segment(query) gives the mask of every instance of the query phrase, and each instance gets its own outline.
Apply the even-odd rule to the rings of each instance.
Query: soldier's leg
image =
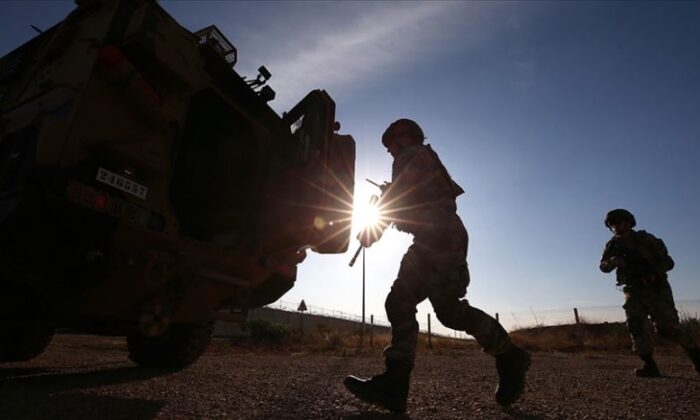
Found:
[[[680,328],[680,323],[673,296],[670,286],[666,280],[649,298],[647,303],[652,321],[656,329],[661,336],[681,346],[686,352],[693,363],[697,372],[700,373],[700,349],[691,334],[685,331]]]
[[[393,284],[385,302],[385,310],[392,329],[391,344],[384,349],[384,355],[387,360],[397,360],[410,366],[414,365],[416,343],[419,330],[419,325],[416,319],[416,306],[427,298],[427,283],[425,277],[430,275],[431,269],[422,259],[416,247],[411,246],[402,260],[398,276]]]
[[[443,325],[453,329],[462,330],[475,337],[485,352],[494,355],[496,359],[496,366],[499,376],[499,383],[496,393],[496,399],[498,403],[507,406],[518,400],[524,390],[525,376],[530,364],[530,355],[512,343],[505,329],[493,318],[482,311],[471,306],[466,299],[461,299],[466,293],[466,289],[469,283],[469,272],[467,266],[463,264],[441,273],[440,269],[432,280],[433,286],[429,296],[437,317]]]
[[[425,285],[420,278],[420,271],[422,267],[414,245],[403,258],[397,279],[394,283],[385,303],[387,315],[392,327],[392,338],[391,343],[384,351],[386,362],[386,371],[369,379],[362,379],[352,376],[346,378],[344,383],[347,389],[356,396],[366,402],[379,405],[389,410],[401,413],[405,411],[406,407],[410,375],[414,362],[418,330],[418,324],[415,317],[416,311],[416,305],[426,298]]]
[[[640,377],[655,377],[660,375],[659,370],[653,358],[653,344],[648,316],[648,311],[645,304],[646,299],[642,290],[635,288],[625,287],[624,291],[625,297],[625,304],[622,306],[625,311],[627,323],[627,327],[631,337],[633,350],[644,362],[644,366],[635,370],[635,374]]]
[[[651,355],[653,352],[653,344],[648,317],[649,314],[644,304],[643,296],[641,290],[625,287],[624,291],[625,297],[625,302],[623,306],[625,313],[627,326],[632,342],[632,348],[634,352],[640,355]]]
[[[464,331],[475,338],[485,352],[493,355],[497,355],[506,352],[511,346],[510,338],[501,324],[492,317],[479,309],[471,306],[467,300],[461,298],[465,296],[470,279],[468,268],[466,264],[449,271],[436,281],[444,283],[433,287],[429,297],[439,321],[445,326],[452,329]]]
[[[666,280],[653,295],[649,297],[647,304],[652,321],[656,329],[661,336],[683,347],[686,351],[697,346],[690,334],[684,333],[681,329],[678,315],[670,286]]]

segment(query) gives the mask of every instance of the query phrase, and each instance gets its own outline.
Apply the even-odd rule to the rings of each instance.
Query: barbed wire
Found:
[[[307,305],[307,310],[306,312],[310,314],[335,318],[361,323],[362,321],[362,316],[337,310],[319,307],[314,305]],[[277,309],[292,312],[297,312],[298,304],[281,300],[265,306],[273,309]],[[386,319],[375,316],[373,318],[373,324],[379,326],[390,327],[390,323]],[[366,317],[365,322],[369,324],[371,318]]]
[[[568,324],[575,322],[575,313],[574,309],[578,309],[579,321],[585,323],[621,322],[625,319],[624,310],[619,306],[589,306],[577,308],[563,309],[559,308],[553,309],[531,309],[527,311],[513,311],[491,314],[501,322],[507,330],[511,330],[545,325]],[[358,323],[362,323],[362,316],[333,309],[325,308],[313,305],[306,305],[309,314],[346,320]],[[691,317],[697,319],[700,308],[700,301],[677,301],[677,307],[682,317]],[[460,338],[468,338],[467,334],[462,331],[450,330],[442,326],[437,321],[431,326],[432,334]],[[299,304],[287,301],[280,300],[265,307],[291,312],[297,312]],[[387,319],[381,317],[373,316],[373,322],[369,316],[364,319],[367,325],[372,321],[374,326],[391,327]],[[428,333],[427,322],[419,322],[420,332]]]

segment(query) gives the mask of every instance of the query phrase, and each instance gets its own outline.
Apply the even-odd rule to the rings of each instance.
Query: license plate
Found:
[[[122,176],[101,167],[98,170],[96,178],[99,182],[112,186],[120,190],[145,200],[149,189],[145,186],[130,180]]]

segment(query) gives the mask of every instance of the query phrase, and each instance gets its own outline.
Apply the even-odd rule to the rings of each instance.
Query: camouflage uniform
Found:
[[[633,343],[633,350],[640,355],[650,355],[654,351],[649,321],[650,316],[656,329],[661,336],[681,346],[687,351],[696,348],[693,338],[679,329],[679,320],[667,274],[675,265],[662,240],[643,230],[637,231],[632,230],[629,234],[621,237],[615,236],[607,243],[601,259],[600,268],[603,272],[610,272],[616,268],[610,258],[619,257],[626,261],[625,268],[618,268],[616,273],[618,285],[621,285],[625,296],[624,308],[628,327]]]
[[[509,406],[518,400],[524,391],[526,374],[532,361],[528,352],[511,343],[508,334],[496,320],[470,305],[464,297],[470,280],[466,260],[468,245],[468,234],[456,211],[455,198],[464,192],[451,178],[431,147],[423,144],[425,137],[419,125],[410,119],[400,119],[391,123],[382,136],[382,143],[393,157],[392,182],[383,188],[379,204],[387,219],[400,230],[413,234],[414,241],[402,260],[398,275],[386,300],[385,308],[392,327],[392,342],[384,351],[386,371],[367,380],[350,375],[343,380],[346,389],[361,400],[398,413],[406,412],[410,378],[414,363],[418,326],[415,316],[417,304],[426,299],[430,299],[438,319],[447,327],[465,331],[475,337],[485,351],[495,356],[499,382],[495,395],[496,402],[504,406]],[[373,235],[373,229],[364,229],[359,238],[363,247],[371,246],[381,235]]]
[[[413,366],[416,343],[419,327],[415,317],[417,305],[427,298],[431,301],[438,320],[449,329],[462,330],[475,337],[486,352],[496,355],[506,352],[511,344],[507,333],[497,321],[479,309],[472,307],[464,297],[470,278],[466,261],[468,246],[468,234],[456,211],[455,197],[464,192],[451,178],[430,145],[420,145],[408,146],[395,158],[392,169],[392,182],[382,195],[380,204],[391,211],[386,215],[398,229],[414,235],[414,240],[402,260],[398,275],[385,302],[386,313],[392,326],[392,342],[384,351],[385,359],[398,360]]]

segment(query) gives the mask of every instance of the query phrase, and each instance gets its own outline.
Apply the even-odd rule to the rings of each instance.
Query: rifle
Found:
[[[640,285],[640,281],[649,278],[655,279],[651,282],[656,287],[659,283],[657,280],[663,279],[662,278],[649,260],[642,255],[639,251],[633,248],[629,249],[623,248],[616,241],[610,246],[611,256],[622,258],[625,262],[625,268],[616,268],[620,274],[618,277],[618,284]]]
[[[390,187],[391,183],[387,181],[381,184],[379,184],[367,178],[366,177],[366,181],[379,188],[382,194],[383,193],[384,193],[386,189]]]
[[[357,258],[358,258],[359,254],[362,249],[363,248],[361,244],[360,244],[349,263],[350,268],[351,267],[354,266],[355,263]]]

